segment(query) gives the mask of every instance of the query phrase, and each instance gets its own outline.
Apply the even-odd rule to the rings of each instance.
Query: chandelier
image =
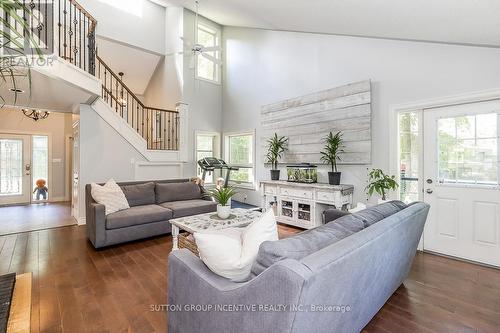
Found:
[[[48,111],[44,111],[33,109],[22,109],[23,112],[25,116],[34,120],[35,121],[41,120],[42,119],[46,119],[50,114],[50,112]]]

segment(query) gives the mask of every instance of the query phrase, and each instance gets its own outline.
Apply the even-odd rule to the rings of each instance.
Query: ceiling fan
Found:
[[[223,51],[220,46],[205,46],[199,43],[192,41],[187,38],[181,36],[180,38],[182,41],[184,50],[179,52],[174,52],[166,55],[175,55],[177,54],[182,55],[191,56],[190,64],[190,68],[194,68],[194,60],[196,56],[201,56],[209,60],[218,65],[222,64],[221,60],[208,53]],[[194,30],[196,35],[198,27],[199,13],[199,0],[195,0],[195,19]]]

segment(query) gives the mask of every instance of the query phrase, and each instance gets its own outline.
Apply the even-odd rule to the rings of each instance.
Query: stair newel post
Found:
[[[177,114],[175,114],[175,123],[174,121],[175,129],[175,136],[173,136],[173,140],[175,140],[175,150],[179,150],[179,156],[181,161],[188,161],[188,142],[189,138],[188,123],[189,105],[184,103],[180,102],[176,104],[176,108]]]

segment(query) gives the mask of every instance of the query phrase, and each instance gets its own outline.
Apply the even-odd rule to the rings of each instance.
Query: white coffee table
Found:
[[[172,250],[178,250],[178,241],[179,231],[182,230],[186,231],[192,234],[196,232],[203,232],[216,230],[220,230],[228,228],[241,228],[247,226],[256,219],[261,217],[263,213],[259,211],[239,208],[235,208],[230,210],[231,216],[227,219],[223,220],[218,217],[216,212],[215,212],[183,217],[169,220],[172,226],[173,247]]]

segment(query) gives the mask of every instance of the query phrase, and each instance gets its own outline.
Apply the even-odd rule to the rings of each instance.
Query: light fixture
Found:
[[[117,99],[118,104],[122,107],[127,107],[127,100],[124,99],[124,95],[123,78],[124,74],[123,72],[119,72],[118,75],[120,76],[121,90],[120,95],[121,97]]]
[[[44,111],[33,109],[22,109],[23,112],[25,116],[34,120],[35,121],[41,120],[42,119],[46,119],[50,114],[50,112],[48,111]]]

